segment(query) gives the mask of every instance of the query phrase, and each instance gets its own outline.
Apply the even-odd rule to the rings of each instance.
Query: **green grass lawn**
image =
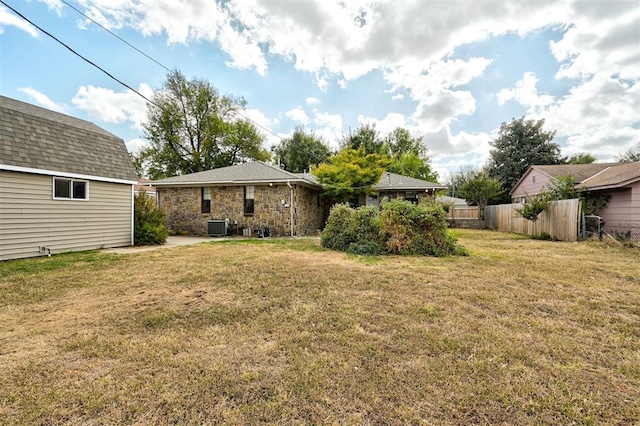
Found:
[[[568,243],[531,240],[516,235],[483,231],[457,231],[460,243],[470,251],[469,257],[362,257],[324,250],[316,239],[273,239],[218,242],[126,255],[90,252],[0,263],[0,424],[563,424],[636,424],[640,414],[640,251],[599,243]]]

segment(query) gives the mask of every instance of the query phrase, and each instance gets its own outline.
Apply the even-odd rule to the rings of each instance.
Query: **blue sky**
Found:
[[[637,0],[527,0],[414,0],[342,1],[320,0],[65,0],[1,0],[93,62],[146,96],[163,83],[167,71],[73,10],[73,6],[169,68],[177,68],[187,76],[209,79],[221,93],[244,97],[248,103],[246,115],[264,128],[267,148],[301,124],[336,147],[343,134],[365,123],[374,124],[383,136],[400,125],[418,136],[422,136],[441,181],[463,166],[482,167],[501,123],[523,115],[534,119],[545,118],[546,130],[553,130],[565,156],[588,151],[604,162],[640,143],[640,5]],[[78,57],[0,4],[0,94],[89,120],[123,138],[132,152],[145,143],[141,126],[146,114],[145,101]]]

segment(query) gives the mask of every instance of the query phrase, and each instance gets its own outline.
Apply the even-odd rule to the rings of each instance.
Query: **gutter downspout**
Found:
[[[287,180],[287,184],[291,190],[290,197],[290,227],[291,237],[294,237],[294,190],[289,180]]]

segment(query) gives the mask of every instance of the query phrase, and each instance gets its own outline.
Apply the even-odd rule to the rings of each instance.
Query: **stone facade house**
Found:
[[[123,140],[92,123],[9,98],[0,95],[0,260],[39,256],[62,252],[133,245],[133,185],[137,183],[137,177]]]
[[[273,236],[298,236],[315,233],[322,228],[324,208],[320,196],[322,188],[310,175],[294,174],[259,161],[255,161],[201,172],[152,181],[151,185],[155,186],[158,206],[166,213],[166,224],[172,232],[196,235],[256,235],[261,232]]]

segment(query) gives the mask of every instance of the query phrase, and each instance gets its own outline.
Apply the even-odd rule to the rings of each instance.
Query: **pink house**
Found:
[[[510,193],[514,203],[525,202],[528,197],[536,196],[546,189],[550,181],[566,175],[573,176],[577,188],[585,188],[590,191],[609,195],[609,200],[606,207],[597,213],[605,222],[605,230],[611,233],[615,231],[620,232],[630,231],[636,238],[640,239],[640,162],[632,163],[602,163],[571,165],[537,165],[531,166],[514,187]]]

